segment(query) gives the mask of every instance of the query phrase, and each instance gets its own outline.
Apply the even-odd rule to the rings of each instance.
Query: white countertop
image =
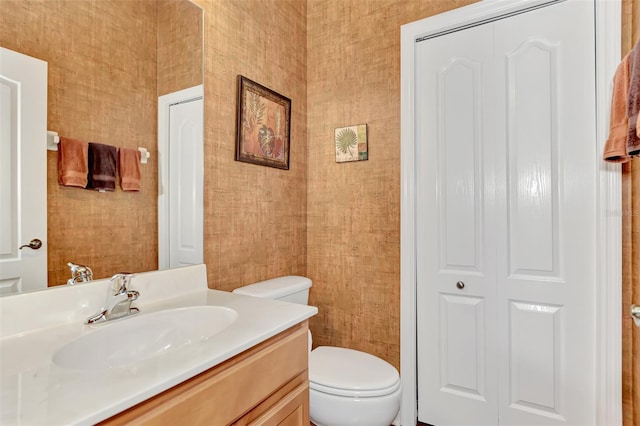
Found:
[[[238,313],[238,318],[226,329],[206,340],[167,351],[161,355],[126,366],[104,370],[77,370],[60,367],[52,362],[52,355],[65,344],[100,327],[109,327],[109,321],[97,326],[84,325],[82,321],[100,308],[106,296],[107,280],[102,280],[76,286],[4,297],[0,298],[0,388],[1,392],[0,421],[1,425],[46,425],[91,424],[104,420],[188,379],[303,321],[317,313],[315,307],[254,298],[206,288],[206,267],[198,266],[139,274],[135,277],[130,288],[140,292],[140,298],[133,304],[142,310],[137,316],[165,309],[193,306],[214,305],[232,308]]]

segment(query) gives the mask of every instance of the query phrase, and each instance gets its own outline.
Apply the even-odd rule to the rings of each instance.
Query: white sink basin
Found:
[[[162,311],[134,316],[96,326],[96,330],[70,342],[58,350],[53,356],[53,362],[59,366],[72,369],[87,370],[105,369],[126,366],[161,354],[167,351],[205,340],[224,330],[236,320],[238,315],[234,309],[218,306],[197,306]]]

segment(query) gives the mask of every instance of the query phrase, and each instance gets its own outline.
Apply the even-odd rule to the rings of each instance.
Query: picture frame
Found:
[[[337,128],[334,130],[334,138],[336,161],[338,163],[364,161],[368,160],[368,137],[367,124],[360,124]]]
[[[290,99],[239,74],[238,81],[236,160],[244,162],[287,170],[289,169],[291,103]]]

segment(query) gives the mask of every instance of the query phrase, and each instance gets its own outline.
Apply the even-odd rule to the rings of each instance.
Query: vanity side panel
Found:
[[[294,379],[303,376],[296,383],[308,387],[306,379],[308,364],[308,322],[304,321],[282,333],[203,373],[101,423],[103,425],[190,424],[226,425],[230,424],[255,408]]]

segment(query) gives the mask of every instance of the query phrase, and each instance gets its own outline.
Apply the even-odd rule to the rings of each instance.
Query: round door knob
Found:
[[[42,246],[42,241],[39,239],[32,239],[29,243],[21,246],[18,248],[21,250],[24,248],[30,248],[34,250],[40,249]]]
[[[456,287],[459,289],[464,289],[465,285],[464,282],[460,281],[459,280],[456,284]]]

